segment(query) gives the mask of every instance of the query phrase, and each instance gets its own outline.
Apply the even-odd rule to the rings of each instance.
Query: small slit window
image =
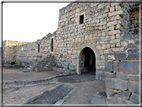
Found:
[[[53,39],[51,39],[51,51],[53,51]]]
[[[40,52],[40,45],[38,45],[38,52]]]
[[[79,24],[83,24],[84,22],[84,15],[81,15],[79,18]]]
[[[23,47],[22,46],[21,51],[23,51]]]

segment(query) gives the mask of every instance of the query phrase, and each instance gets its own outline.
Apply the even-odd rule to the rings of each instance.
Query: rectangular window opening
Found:
[[[51,51],[53,51],[53,39],[51,39]]]
[[[82,24],[84,23],[84,15],[81,15],[79,18],[79,23]]]
[[[38,52],[40,52],[40,45],[38,45]]]

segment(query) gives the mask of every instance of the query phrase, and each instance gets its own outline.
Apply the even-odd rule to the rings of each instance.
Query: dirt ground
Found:
[[[13,69],[3,69],[3,82],[7,81],[20,80],[33,80],[42,79],[54,76],[54,75],[58,75],[64,73],[62,72],[49,71],[35,72],[25,72],[21,71],[24,69],[17,69],[11,68]]]
[[[105,90],[105,82],[100,80],[95,80],[95,75],[92,75],[92,73],[88,73],[80,75],[69,76],[57,78],[53,79],[59,82],[65,83],[63,84],[65,85],[76,88],[74,92],[69,96],[63,104],[91,104],[91,95],[94,94],[99,91],[104,90]]]
[[[60,77],[57,77],[50,80],[50,82],[59,82],[69,87],[76,88],[74,92],[67,97],[63,104],[91,104],[91,95],[94,94],[99,91],[104,90],[105,90],[105,82],[100,80],[95,80],[95,75],[91,73],[83,73],[85,74],[77,75],[72,75]],[[24,87],[17,89],[5,89],[3,92],[3,99],[5,104],[20,104],[24,102],[28,99],[35,95],[40,93],[46,90],[48,90],[56,85],[57,84],[45,84],[43,85],[39,84],[36,86],[30,86]],[[42,72],[24,72],[20,69],[3,69],[3,77],[4,81],[23,80],[23,81],[30,80],[34,80],[46,78],[56,75],[62,74],[63,72],[48,71]],[[41,100],[40,102],[42,102]]]

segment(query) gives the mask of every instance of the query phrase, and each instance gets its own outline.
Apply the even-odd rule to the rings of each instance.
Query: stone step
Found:
[[[101,91],[99,92],[95,93],[97,94],[92,94],[91,99],[91,103],[94,104],[106,104],[106,100],[107,96],[105,91]]]
[[[63,72],[63,68],[55,67],[54,67],[51,69],[57,72]]]

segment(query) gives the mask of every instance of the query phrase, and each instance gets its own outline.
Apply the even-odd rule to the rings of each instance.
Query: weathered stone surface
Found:
[[[108,72],[112,72],[112,61],[107,61],[105,64],[105,71]]]
[[[109,31],[109,35],[119,34],[120,32],[120,30],[116,30],[112,31]]]
[[[64,65],[67,66],[70,64],[66,62],[65,63],[64,61]]]
[[[137,45],[139,45],[139,40],[138,40],[134,43]]]
[[[64,71],[63,68],[57,67],[52,67],[52,71],[53,70],[57,72],[63,72]]]
[[[118,63],[120,62],[115,62],[117,61],[113,62],[113,72],[116,73],[118,72]]]
[[[115,60],[115,56],[113,55],[107,55],[107,59],[110,60]]]
[[[126,80],[128,79],[128,76],[125,74],[121,73],[117,73],[116,76],[118,78]]]
[[[55,103],[55,106],[60,106],[62,104],[64,104],[62,103],[66,100],[64,99],[62,99],[58,101]]]
[[[129,54],[130,53],[139,53],[140,50],[138,49],[129,49],[125,51]]]
[[[138,81],[139,81],[139,75],[129,75],[129,80]]]
[[[126,60],[126,54],[122,52],[120,53],[109,53],[105,54],[106,61],[107,59],[120,60]],[[114,57],[113,58],[109,58],[110,55]]]
[[[139,46],[134,44],[130,44],[126,47],[129,48],[139,48]]]
[[[135,74],[139,74],[139,61],[123,61],[119,63],[119,71],[125,73]]]
[[[128,90],[129,88],[130,92],[139,93],[139,82],[135,82],[129,81],[128,86]]]
[[[105,73],[105,76],[108,77],[113,77],[114,79],[115,75],[114,73]]]
[[[94,104],[106,104],[106,100],[107,96],[105,91],[101,91],[99,92],[95,93],[97,94],[92,94],[91,99],[91,103]]]
[[[132,93],[131,98],[130,96],[130,101],[137,102],[135,103],[140,103],[139,99],[140,95]]]
[[[124,100],[119,98],[114,97],[112,98],[107,98],[107,104],[134,104],[132,102]]]
[[[100,75],[99,79],[105,81],[106,77],[105,74],[101,74],[103,75]]]
[[[115,59],[118,60],[125,60],[126,58],[126,54],[124,53],[115,53],[114,56],[115,54]]]
[[[115,89],[126,90],[127,88],[127,81],[125,81],[115,78],[116,79],[106,78],[105,83],[106,87],[109,88]]]
[[[139,59],[139,49],[128,49],[127,51],[126,49],[127,59]]]
[[[124,41],[122,41],[121,44],[121,46],[128,46],[128,42]]]
[[[118,24],[122,22],[119,21],[111,21],[113,22],[109,22],[108,21],[107,26],[113,26]]]
[[[114,91],[110,89],[107,88],[106,91],[107,97],[114,95]]]
[[[130,44],[134,44],[134,40],[129,40],[128,43]]]
[[[29,72],[29,70],[25,69],[24,68],[23,72]]]
[[[115,40],[111,40],[110,43],[113,44],[119,43],[121,40],[119,39],[113,39]],[[114,32],[115,31],[109,33],[112,35],[117,34]]]
[[[105,80],[105,78],[106,78],[103,70],[98,70],[96,73],[96,79]]]
[[[76,65],[74,64],[70,64],[69,67],[70,70],[76,70]]]
[[[118,92],[117,92],[116,96],[117,96],[123,99],[129,99],[130,95],[130,92],[126,91],[120,91]]]
[[[65,62],[64,61],[64,66],[63,64],[64,69],[68,69],[68,67],[69,63]]]
[[[136,60],[137,59],[138,61],[139,57],[139,53],[134,53],[132,54],[128,54],[127,59],[133,59],[131,60],[135,59]]]
[[[108,16],[114,16],[119,14],[119,15],[123,14],[123,11],[116,11],[108,14],[110,15]]]

